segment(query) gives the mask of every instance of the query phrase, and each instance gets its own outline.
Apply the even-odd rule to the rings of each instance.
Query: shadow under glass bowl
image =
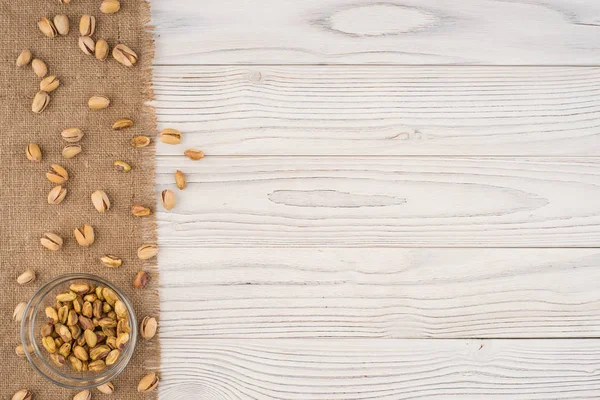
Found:
[[[80,273],[60,275],[38,289],[26,306],[21,324],[21,342],[28,360],[37,372],[56,385],[67,388],[82,389],[89,389],[111,381],[125,369],[133,354],[136,345],[138,328],[137,321],[133,307],[130,301],[119,288],[107,281],[95,275]],[[40,328],[48,322],[45,313],[45,307],[56,305],[56,295],[67,290],[70,284],[75,282],[86,282],[95,286],[104,286],[113,290],[125,305],[129,314],[129,324],[131,329],[129,342],[123,350],[117,362],[101,371],[91,371],[77,372],[72,370],[68,364],[61,367],[54,364],[50,359],[47,352],[41,344]]]

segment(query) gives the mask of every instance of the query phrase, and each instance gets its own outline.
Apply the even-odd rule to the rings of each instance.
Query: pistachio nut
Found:
[[[111,305],[105,302],[102,305],[102,309],[103,313],[107,314],[107,316],[114,319],[116,318],[116,314],[113,315],[113,307],[111,307]],[[115,303],[116,305],[116,302]]]
[[[106,287],[104,287],[102,291],[103,296],[106,302],[112,306],[114,307],[114,305],[119,298],[118,297],[115,292],[111,289]]]
[[[106,255],[102,257],[101,256],[100,260],[104,265],[110,268],[116,268],[121,266],[123,261],[119,258],[113,255]]]
[[[48,70],[45,62],[39,59],[36,58],[32,60],[32,68],[34,72],[39,78],[44,78],[42,77],[46,76]]]
[[[48,204],[52,204],[56,205],[61,203],[64,199],[66,195],[67,191],[67,189],[59,185],[60,186],[56,186],[49,192],[47,200]]]
[[[22,389],[13,394],[13,395],[11,400],[29,400],[33,399],[33,395],[32,392],[27,389]]]
[[[88,361],[89,359],[88,353],[84,347],[78,345],[73,347],[73,355],[82,361]]]
[[[125,305],[121,300],[117,300],[114,306],[114,310],[118,318],[126,318],[128,315],[127,309]]]
[[[80,246],[85,247],[89,247],[95,240],[93,227],[85,223],[84,225],[74,230],[74,235],[77,242]]]
[[[154,373],[150,373],[145,376],[140,380],[138,384],[137,391],[143,393],[147,392],[151,392],[153,390],[158,386],[159,380],[158,376]]]
[[[42,91],[38,91],[40,92],[37,92],[33,99],[32,104],[32,111],[35,113],[40,113],[44,111],[48,105],[50,101],[50,97],[47,92]]]
[[[104,191],[100,190],[99,190],[92,192],[91,199],[93,204],[95,208],[98,212],[102,213],[110,209],[111,204],[109,199],[107,195]]]
[[[72,346],[71,343],[64,343],[63,346],[62,344],[58,350],[58,353],[65,357],[65,358],[69,356],[71,351]]]
[[[84,301],[92,303],[98,299],[98,298],[95,292],[91,293],[89,293],[84,296],[83,299]]]
[[[123,161],[118,160],[113,163],[114,165],[114,167],[117,171],[127,173],[131,171],[132,167],[127,163]]]
[[[120,355],[120,350],[118,349],[113,349],[115,350],[111,350],[105,359],[105,362],[107,366],[113,365],[118,359]]]
[[[58,349],[63,343],[64,345],[64,341],[59,337],[54,337],[55,347],[56,345],[57,351]]]
[[[54,307],[48,306],[45,309],[45,314],[49,323],[53,325],[51,327],[52,329],[54,324],[58,323],[59,319],[57,311]],[[51,334],[49,333],[45,335],[43,336],[47,336]]]
[[[145,340],[149,340],[153,338],[155,335],[157,330],[158,324],[156,318],[147,316],[142,320],[140,328],[141,334],[141,335]]]
[[[84,135],[80,128],[68,128],[64,129],[61,133],[61,137],[66,141],[70,143],[74,143],[80,141]]]
[[[70,290],[78,295],[82,296],[86,294],[90,291],[90,286],[88,283],[84,282],[74,282],[76,283],[72,283],[69,287]]]
[[[68,172],[61,166],[57,164],[52,164],[50,170],[46,174],[47,179],[55,184],[60,185],[64,184],[69,178]]]
[[[71,368],[75,371],[82,371],[82,367],[83,365],[81,360],[74,355],[70,355],[68,358],[69,364],[70,362]]]
[[[95,291],[95,295],[96,294],[98,299],[102,300],[106,300],[105,299],[103,295],[104,286],[98,286]]]
[[[132,66],[137,63],[138,58],[137,54],[127,46],[123,44],[118,44],[113,48],[112,55],[115,60],[124,65],[128,67]]]
[[[101,393],[106,394],[113,394],[115,390],[114,384],[112,382],[108,382],[104,384],[97,387],[97,388]]]
[[[122,333],[129,333],[131,332],[131,328],[129,324],[129,321],[127,317],[119,319],[119,320],[117,324],[116,333],[118,335]]]
[[[26,156],[28,160],[37,162],[41,161],[42,157],[42,153],[40,148],[38,144],[33,143],[29,143],[26,149]]]
[[[21,52],[17,58],[16,65],[19,67],[25,66],[29,64],[31,60],[32,56],[31,50],[25,49],[21,51]]]
[[[93,39],[89,36],[80,36],[78,40],[78,45],[82,52],[87,55],[93,55],[95,52],[95,43]]]
[[[91,318],[93,315],[93,309],[92,302],[86,301],[83,304],[81,314],[88,318]]]
[[[69,159],[73,158],[78,155],[82,151],[82,147],[79,145],[75,144],[71,144],[64,147],[62,151],[62,156],[67,159]]]
[[[42,344],[45,349],[51,354],[56,352],[56,345],[54,339],[50,336],[46,336],[42,338]]]
[[[89,353],[90,359],[94,361],[100,359],[104,359],[110,353],[111,349],[106,345],[99,345],[91,349]]]
[[[204,157],[204,153],[202,151],[195,149],[188,149],[184,151],[184,155],[192,160],[199,160]]]
[[[60,367],[64,366],[65,364],[65,359],[63,355],[56,353],[49,355],[50,360],[56,365]]]
[[[25,285],[32,282],[36,279],[36,275],[34,270],[30,269],[23,271],[16,279],[19,285]]]
[[[161,195],[161,199],[163,207],[167,210],[171,210],[176,204],[176,198],[174,194],[171,190],[167,189],[162,191]]]
[[[52,75],[46,77],[40,81],[40,90],[46,92],[51,92],[55,90],[60,85],[60,81],[56,76]]]
[[[105,0],[101,3],[100,7],[100,11],[103,13],[108,14],[112,14],[118,12],[120,8],[120,2],[117,0]]]
[[[22,345],[17,345],[15,349],[15,353],[20,357],[26,357],[25,349],[24,349]]]
[[[64,324],[67,320],[69,310],[67,306],[62,306],[58,308],[58,314],[59,322]],[[55,329],[57,328],[55,325]]]
[[[98,338],[96,334],[93,330],[89,329],[85,330],[83,334],[85,339],[85,341],[89,348],[93,348],[97,345],[98,341]]]
[[[60,4],[69,4],[71,0],[58,0]]]
[[[54,322],[46,322],[40,329],[40,334],[42,337],[46,336],[50,336],[54,331]]]
[[[52,21],[45,17],[42,17],[38,22],[38,26],[40,30],[45,36],[50,37],[55,37],[58,33],[57,29]]]
[[[88,107],[93,110],[99,110],[104,109],[108,107],[110,103],[110,101],[107,97],[98,95],[96,96],[92,96],[88,101]]]
[[[150,143],[150,138],[146,136],[135,136],[135,137],[131,139],[130,143],[132,147],[136,148],[140,148],[148,146]]]
[[[116,343],[117,349],[122,350],[124,349],[130,338],[130,335],[127,333],[123,333],[119,334],[116,340]]]
[[[63,242],[62,238],[61,238],[57,235],[53,233],[48,232],[44,234],[44,235],[40,240],[40,242],[43,246],[49,250],[54,251],[56,251],[62,248]]]
[[[182,171],[178,170],[177,169],[174,175],[176,186],[181,190],[185,189],[187,185],[187,183],[185,175]]]
[[[22,321],[27,303],[25,302],[21,302],[16,305],[16,306],[13,312],[13,321],[20,322]]]
[[[106,60],[107,57],[109,52],[109,46],[106,40],[102,39],[100,39],[96,42],[95,47],[95,55],[96,59],[102,61]]]
[[[92,398],[91,392],[88,390],[83,390],[75,395],[73,398],[73,400],[91,400]]]
[[[181,139],[182,133],[177,130],[171,128],[167,128],[162,130],[159,134],[159,138],[161,142],[168,144],[174,145],[179,144],[181,143]]]
[[[76,299],[77,295],[76,293],[70,290],[65,292],[57,294],[56,296],[56,300],[62,302],[70,302]]]
[[[121,130],[133,126],[133,121],[129,119],[125,118],[120,118],[122,119],[119,119],[113,123],[112,128],[114,130]]]
[[[66,343],[70,343],[72,339],[72,336],[70,331],[66,325],[60,324],[56,324],[55,329],[58,334],[65,344]]]
[[[146,260],[155,257],[158,253],[158,246],[155,244],[144,244],[138,248],[137,251],[137,255],[139,259]]]
[[[79,296],[74,300],[73,301],[73,308],[78,314],[82,312],[83,303],[83,299]]]
[[[60,15],[56,15],[53,19],[54,25],[59,35],[67,35],[69,31],[69,20],[67,16],[63,14],[58,14]]]
[[[105,362],[102,360],[97,360],[89,363],[88,366],[89,371],[102,371],[106,366]]]
[[[113,337],[107,337],[106,340],[106,344],[113,349],[115,349],[117,348],[116,341],[116,337],[112,336]]]
[[[80,20],[79,28],[81,36],[90,36],[94,34],[96,24],[95,17],[90,15],[83,15]]]
[[[149,208],[142,205],[136,204],[134,204],[131,208],[131,212],[134,216],[139,217],[141,217],[150,215],[151,211]]]
[[[92,307],[93,312],[92,312],[94,317],[99,319],[102,317],[103,311],[103,302],[97,299],[93,302]]]
[[[69,310],[67,319],[66,323],[68,326],[72,326],[77,324],[78,322],[78,316],[77,312],[73,309],[72,309],[70,310]]]
[[[77,338],[76,343],[77,345],[81,346],[85,346],[86,344],[84,336],[82,334]]]

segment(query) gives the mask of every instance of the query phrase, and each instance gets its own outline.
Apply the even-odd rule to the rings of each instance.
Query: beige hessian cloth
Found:
[[[151,68],[153,53],[152,34],[147,26],[150,14],[148,4],[143,0],[121,0],[121,11],[112,15],[104,15],[99,10],[100,0],[71,0],[70,4],[61,4],[56,0],[0,0],[0,305],[2,320],[0,327],[0,398],[7,399],[20,388],[28,388],[34,392],[34,398],[42,400],[70,399],[76,391],[58,388],[43,379],[13,351],[18,343],[19,327],[11,319],[14,306],[21,301],[27,301],[35,290],[50,279],[67,272],[84,272],[96,274],[114,283],[126,292],[133,301],[139,322],[145,315],[158,315],[159,305],[156,259],[141,263],[136,256],[136,248],[143,243],[156,243],[155,217],[135,218],[129,211],[132,203],[142,203],[155,210],[154,177],[154,153],[155,120],[153,109],[143,103],[152,99]],[[102,63],[78,49],[79,19],[82,14],[95,15],[97,23],[94,39],[106,39],[111,47],[118,43],[125,43],[139,55],[139,63],[128,69],[110,57]],[[160,351],[157,336],[151,342],[139,341],[134,357],[123,374],[113,382],[116,386],[115,399],[153,398],[156,394],[144,396],[136,392],[137,382],[147,372],[157,370],[160,364]],[[15,63],[18,55],[25,47],[48,64],[49,75],[59,76],[61,84],[51,95],[50,106],[40,115],[31,112],[32,98],[39,89],[40,80],[29,66],[18,68]],[[47,194],[53,186],[44,175],[51,163],[58,163],[68,170],[70,177],[66,185],[68,193],[61,205],[47,205]],[[51,18],[57,14],[67,14],[71,27],[68,36],[44,37],[37,27],[38,20],[45,16]],[[66,144],[59,134],[66,127],[79,127],[86,133],[81,142],[83,152],[71,160],[64,160],[60,152]],[[73,238],[73,229],[87,222],[95,228],[96,240],[90,248],[79,247]],[[40,245],[39,239],[45,231],[56,232],[66,241],[63,250],[56,252],[48,251]],[[100,215],[93,207],[89,196],[97,189],[105,190],[113,204],[109,212]],[[91,95],[106,95],[111,101],[109,108],[101,111],[88,110],[87,101]],[[26,160],[25,149],[29,142],[40,144],[43,154],[42,162],[36,163]],[[124,264],[116,270],[101,266],[98,258],[106,253],[121,256]],[[151,277],[147,288],[139,290],[133,289],[132,282],[139,269],[145,269]],[[35,269],[38,279],[27,286],[19,286],[15,280],[19,273],[29,268]],[[152,137],[152,146],[134,150],[128,142],[134,136],[143,134]],[[121,131],[112,131],[111,124],[123,116],[132,119],[135,127]],[[129,174],[115,172],[112,162],[123,159],[134,167]],[[105,396],[94,389],[94,397]]]

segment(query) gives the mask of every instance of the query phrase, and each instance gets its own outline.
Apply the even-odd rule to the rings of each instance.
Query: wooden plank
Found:
[[[515,400],[594,399],[600,397],[600,353],[597,340],[191,340],[162,338],[162,381],[159,387],[161,399],[195,398],[209,400],[225,399],[336,400],[357,400],[370,399],[385,400],[431,399],[492,400],[508,399]]]
[[[529,0],[525,1],[481,0],[464,0],[459,3],[453,0],[392,0],[384,2],[373,0],[350,2],[343,0],[263,0],[259,2],[229,0],[198,6],[197,0],[152,2],[153,23],[156,27],[157,53],[155,62],[159,64],[225,64],[240,63],[263,64],[293,63],[297,64],[328,63],[453,64],[491,64],[514,65],[550,64],[554,65],[575,64],[593,65],[600,63],[600,38],[598,34],[600,6],[596,0]]]
[[[200,161],[192,161],[182,156],[172,157],[159,156],[157,160],[158,189],[173,188],[173,171],[178,168],[187,173],[189,186],[179,198],[178,206],[169,212],[159,212],[162,240],[165,245],[208,247],[547,247],[594,247],[600,242],[600,163],[598,158],[497,158],[383,157],[207,157]]]
[[[162,247],[161,255],[162,334],[172,338],[361,338],[465,338],[596,337],[600,329],[600,295],[596,284],[600,278],[600,250],[596,249],[255,249],[209,249]]]
[[[159,128],[175,127],[186,133],[186,143],[199,143],[208,154],[217,155],[598,155],[600,151],[600,68],[433,67],[341,66],[215,67],[208,66],[156,67],[154,80]],[[178,148],[162,146],[160,154],[181,154]]]

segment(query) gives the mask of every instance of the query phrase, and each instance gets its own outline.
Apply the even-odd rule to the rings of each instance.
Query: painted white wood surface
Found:
[[[525,67],[442,67],[326,66],[256,66],[250,67],[172,66],[156,68],[154,79],[159,128],[176,126],[186,133],[186,142],[200,145],[210,155],[535,155],[598,155],[600,150],[600,68]],[[165,147],[160,154],[181,154],[177,148]]]
[[[596,399],[600,397],[600,353],[597,340],[370,340],[229,340],[173,339],[164,337],[161,398],[172,399],[235,400],[240,399],[271,400],[354,400],[375,399],[380,400],[449,399],[472,400],[539,400]]]
[[[600,3],[595,0],[465,0],[458,2],[454,0],[362,0],[358,1],[336,0],[263,0],[259,1],[231,0],[200,2],[196,0],[156,1],[152,2],[153,22],[156,27],[157,51],[156,64],[234,64],[239,63],[262,64],[358,63],[429,64],[499,64],[503,65],[548,64],[554,65],[577,64],[597,65],[600,61]]]

